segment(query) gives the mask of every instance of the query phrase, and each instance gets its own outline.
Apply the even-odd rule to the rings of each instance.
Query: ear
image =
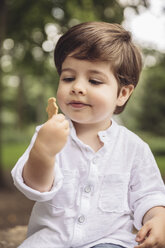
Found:
[[[120,90],[117,101],[117,106],[123,106],[129,98],[132,93],[134,89],[134,87],[131,83],[130,85],[123,86]]]

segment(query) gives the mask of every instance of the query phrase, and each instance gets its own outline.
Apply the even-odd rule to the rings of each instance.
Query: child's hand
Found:
[[[40,130],[37,137],[36,141],[35,146],[38,146],[38,150],[49,156],[54,156],[58,153],[60,152],[60,151],[64,146],[67,140],[67,139],[69,132],[69,123],[65,118],[63,114],[56,114],[58,115],[53,115],[53,117],[46,122]]]
[[[136,241],[140,244],[134,248],[165,248],[165,214],[163,218],[163,216],[159,215],[154,217],[145,223],[138,233],[136,237]]]

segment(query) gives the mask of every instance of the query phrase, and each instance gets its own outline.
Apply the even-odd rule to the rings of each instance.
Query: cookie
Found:
[[[46,109],[46,111],[48,114],[48,119],[51,119],[54,114],[55,116],[58,112],[58,107],[56,103],[56,98],[52,97],[48,99],[48,105]]]

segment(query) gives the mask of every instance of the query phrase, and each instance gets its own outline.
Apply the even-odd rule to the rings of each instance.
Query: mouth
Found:
[[[80,101],[72,101],[67,104],[71,106],[74,108],[79,109],[87,106],[91,106],[90,105]]]

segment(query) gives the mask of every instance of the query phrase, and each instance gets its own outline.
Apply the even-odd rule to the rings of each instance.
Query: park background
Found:
[[[58,39],[67,29],[76,24],[86,21],[103,21],[121,24],[132,31],[136,31],[136,21],[132,27],[131,24],[137,17],[146,13],[152,9],[151,2],[161,2],[156,0],[88,0],[1,0],[0,3],[0,199],[0,230],[17,226],[27,224],[30,211],[33,204],[27,200],[15,190],[11,179],[10,172],[17,160],[27,147],[34,132],[35,126],[47,121],[47,115],[45,111],[47,103],[47,99],[51,96],[56,96],[58,77],[54,64],[53,57],[53,50]],[[141,48],[143,55],[143,60],[144,66],[140,81],[124,112],[120,116],[116,116],[117,121],[130,129],[136,133],[149,144],[160,169],[162,177],[165,181],[165,48],[159,47],[156,43],[138,39],[135,32],[133,38]],[[159,7],[159,13],[155,13],[155,20],[160,20],[165,13],[165,4]],[[148,25],[148,31],[153,28]],[[165,21],[164,23],[164,35],[165,33]],[[141,25],[145,24],[145,19]]]

